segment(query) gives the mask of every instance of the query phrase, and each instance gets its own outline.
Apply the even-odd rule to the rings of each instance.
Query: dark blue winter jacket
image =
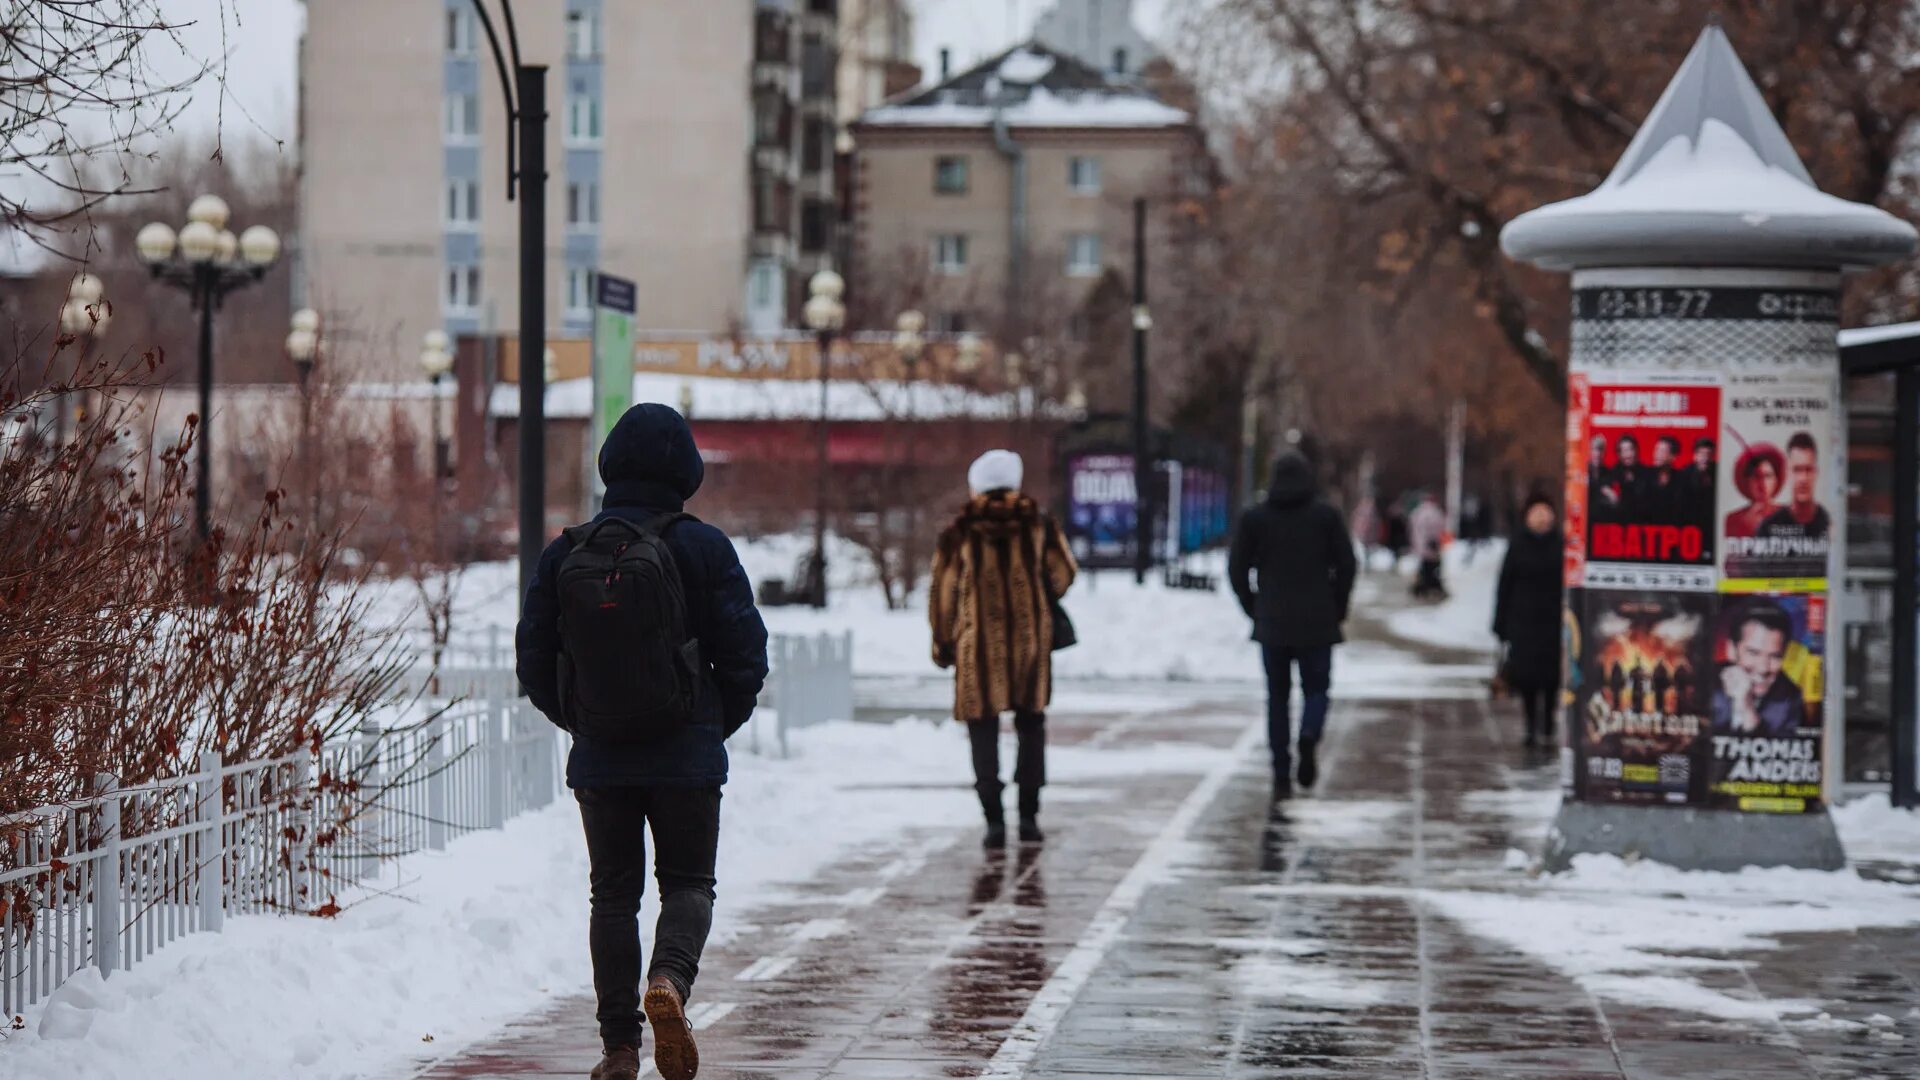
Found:
[[[574,788],[637,786],[715,786],[725,783],[729,763],[723,741],[749,719],[768,672],[767,632],[756,607],[750,583],[726,534],[700,521],[682,520],[668,529],[665,538],[682,579],[691,633],[698,639],[707,674],[699,693],[695,722],[668,738],[643,744],[612,744],[576,735],[567,768],[568,785]],[[649,403],[633,407],[616,424],[601,450],[598,465],[608,490],[600,520],[611,516],[640,521],[680,510],[701,484],[705,468],[685,420],[668,406]],[[556,724],[564,727],[558,688],[557,659],[561,647],[556,583],[560,565],[573,546],[563,534],[545,549],[529,588],[516,636],[518,676],[531,702]]]

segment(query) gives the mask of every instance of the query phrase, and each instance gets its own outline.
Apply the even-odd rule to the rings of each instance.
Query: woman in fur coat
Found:
[[[1042,840],[1037,820],[1040,787],[1045,783],[1044,720],[1051,693],[1052,607],[1072,584],[1078,569],[1059,526],[1020,490],[1023,468],[1019,454],[993,449],[974,462],[968,476],[972,498],[940,536],[933,563],[929,608],[935,664],[955,671],[955,717],[968,724],[977,788],[987,823],[986,845],[1002,846],[1006,838],[998,749],[1000,715],[1012,712],[1019,745],[1013,777],[1018,788],[1019,834],[1023,843]]]

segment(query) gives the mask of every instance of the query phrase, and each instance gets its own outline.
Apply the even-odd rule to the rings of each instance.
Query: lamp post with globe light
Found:
[[[252,225],[237,237],[228,227],[230,212],[224,199],[206,193],[195,199],[189,207],[187,224],[177,231],[160,221],[145,225],[136,236],[137,251],[155,278],[187,291],[200,314],[198,361],[199,395],[195,507],[197,536],[203,544],[210,536],[210,513],[212,449],[213,313],[228,294],[260,281],[279,256],[281,243],[277,232],[264,225]]]
[[[64,382],[69,383],[77,379],[88,358],[92,346],[105,331],[111,316],[111,306],[103,298],[103,288],[99,279],[90,273],[83,272],[75,275],[70,285],[67,299],[61,310],[60,322],[63,332],[75,338],[80,344],[79,351]],[[54,440],[56,445],[65,444],[67,437],[70,390],[64,388],[54,396]]]
[[[312,419],[311,376],[320,353],[320,316],[313,308],[303,308],[293,314],[284,347],[296,370],[300,397],[300,450],[303,484],[307,498],[307,527],[310,534],[315,527],[317,516],[317,479],[312,452]]]
[[[810,578],[812,606],[823,609],[826,603],[826,579],[825,530],[828,508],[830,407],[829,402],[833,340],[845,323],[846,309],[842,301],[845,285],[840,275],[830,270],[822,270],[811,277],[809,284],[810,297],[804,307],[804,320],[817,336],[817,360],[820,395],[820,414],[817,429],[817,496]]]
[[[913,546],[918,537],[919,521],[919,493],[916,471],[915,446],[918,436],[915,426],[917,421],[916,397],[918,392],[919,366],[927,345],[924,333],[926,318],[918,309],[906,309],[897,316],[894,343],[903,365],[907,430],[904,445],[903,471],[905,476],[904,493],[906,497],[908,519],[906,556],[911,562],[915,557]]]
[[[454,358],[449,337],[443,330],[436,329],[427,332],[419,358],[421,370],[428,380],[431,390],[429,402],[433,460],[433,489],[436,502],[449,471],[450,453],[443,429],[440,387],[442,379],[452,370]]]

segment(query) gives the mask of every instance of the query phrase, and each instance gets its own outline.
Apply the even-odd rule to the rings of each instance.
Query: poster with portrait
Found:
[[[1833,380],[1799,373],[1733,375],[1728,384],[1722,419],[1723,465],[1719,487],[1723,590],[1738,592],[1825,592],[1838,485],[1845,463],[1834,460],[1836,433]]]
[[[1708,592],[1715,588],[1716,492],[1721,389],[1713,383],[1647,380],[1627,383],[1602,383],[1588,377],[1583,445],[1569,454],[1583,462],[1585,585],[1596,587],[1670,589]]]
[[[1727,809],[1783,813],[1805,812],[1821,806],[1821,755],[1826,599],[1818,595],[1751,594],[1725,597],[1717,617],[1713,638],[1713,668],[1707,689],[1711,736],[1710,782],[1707,805]]]
[[[1705,795],[1711,634],[1717,596],[1711,593],[1589,589],[1582,594],[1582,617],[1570,649],[1579,656],[1570,721],[1572,784],[1578,796],[1588,802],[1698,805]]]

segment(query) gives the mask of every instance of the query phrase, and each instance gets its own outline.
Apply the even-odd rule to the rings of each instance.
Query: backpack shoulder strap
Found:
[[[683,512],[665,512],[647,520],[640,528],[644,531],[664,539],[667,532],[671,527],[684,520],[698,521],[699,519],[691,514]]]

